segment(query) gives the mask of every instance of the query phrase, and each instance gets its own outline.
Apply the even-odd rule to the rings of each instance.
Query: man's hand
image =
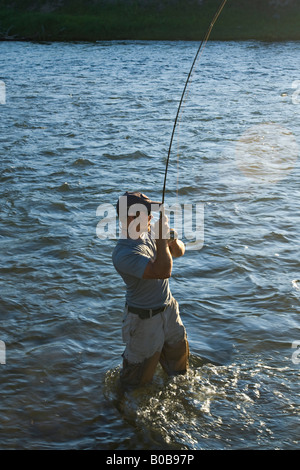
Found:
[[[173,258],[177,258],[183,256],[185,252],[185,247],[184,243],[180,240],[176,239],[169,239],[168,242],[169,249]]]
[[[168,240],[170,235],[170,229],[167,216],[166,216],[162,214],[160,218],[155,223],[153,227],[152,225],[152,231],[154,238],[158,241],[164,240]]]

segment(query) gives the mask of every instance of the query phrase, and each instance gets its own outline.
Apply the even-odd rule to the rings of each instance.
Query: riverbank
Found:
[[[0,5],[0,40],[67,41],[128,40],[201,40],[206,31],[213,16],[221,0],[165,0],[98,0],[82,1],[59,0],[45,2],[41,1],[15,0],[12,7],[11,2],[1,0]],[[226,5],[210,36],[213,40],[246,40],[250,39],[271,41],[300,40],[300,9],[294,0],[262,2],[255,0],[229,0]]]

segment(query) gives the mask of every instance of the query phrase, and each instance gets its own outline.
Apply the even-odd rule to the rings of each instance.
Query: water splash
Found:
[[[248,371],[246,366],[234,364],[223,366],[218,366],[211,364],[206,364],[199,367],[192,366],[186,375],[169,378],[165,376],[162,370],[158,369],[152,384],[122,395],[119,393],[117,385],[119,373],[119,368],[107,372],[105,397],[113,401],[126,422],[131,424],[139,433],[143,433],[146,442],[152,442],[153,448],[184,449],[216,449],[229,448],[239,448],[244,441],[249,443],[252,439],[253,447],[258,446],[258,441],[263,442],[266,434],[269,438],[272,433],[262,415],[256,409],[257,403],[261,398],[261,385],[257,377],[261,372],[261,367]],[[192,364],[197,362],[197,358],[192,357]]]

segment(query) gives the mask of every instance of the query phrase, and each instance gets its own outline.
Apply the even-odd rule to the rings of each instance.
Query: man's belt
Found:
[[[128,312],[135,314],[137,314],[141,319],[145,319],[150,318],[155,315],[164,311],[167,307],[167,305],[164,306],[156,309],[144,309],[132,307],[128,306]]]

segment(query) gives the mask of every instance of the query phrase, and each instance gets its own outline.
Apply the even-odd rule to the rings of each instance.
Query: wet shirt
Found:
[[[142,279],[146,267],[150,259],[154,261],[156,254],[156,244],[149,234],[145,233],[138,240],[126,239],[119,239],[112,255],[113,263],[116,270],[124,280],[126,287],[126,301],[129,306],[148,309],[153,309],[158,308],[169,303],[171,298],[168,279]]]

